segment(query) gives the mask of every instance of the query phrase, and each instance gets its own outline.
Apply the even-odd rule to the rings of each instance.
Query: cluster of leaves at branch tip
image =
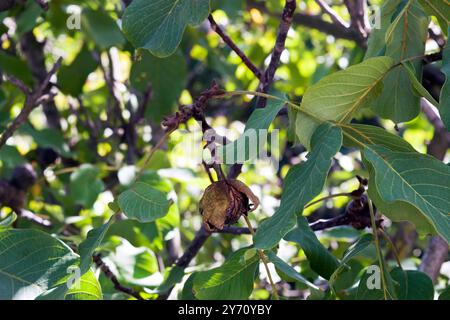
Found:
[[[238,180],[228,179],[230,180],[223,180],[212,183],[205,191],[200,203],[200,212],[202,215],[205,228],[210,232],[223,229],[225,225],[233,224],[237,222],[242,215],[246,215],[250,211],[254,211],[259,205],[259,200],[253,193],[248,186]],[[250,199],[253,205],[248,204]]]

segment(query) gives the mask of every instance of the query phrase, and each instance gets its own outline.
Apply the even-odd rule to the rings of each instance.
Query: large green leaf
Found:
[[[439,110],[442,120],[446,127],[449,132],[450,130],[450,45],[448,41],[444,49],[443,54],[442,66],[441,71],[445,74],[446,78],[445,82],[441,90],[440,99],[440,110]],[[450,26],[449,29],[450,31]]]
[[[209,0],[134,0],[131,5],[127,8],[123,17],[123,28],[124,32],[132,44],[137,48],[143,48],[147,49],[156,56],[165,57],[173,54],[181,41],[185,29],[187,25],[199,25],[202,21],[206,19],[209,13]]]
[[[273,216],[262,222],[255,235],[254,242],[256,247],[262,249],[269,249],[276,245],[287,233],[295,227],[296,223],[296,216],[302,213],[304,206],[322,191],[330,167],[332,162],[332,158],[340,149],[342,142],[342,133],[341,129],[328,123],[324,123],[315,132],[312,139],[312,150],[306,162],[297,165],[291,168],[288,173],[285,180],[280,206],[276,211]]]
[[[394,280],[399,284],[396,288],[397,296],[399,300],[434,300],[434,288],[432,280],[424,273],[419,271],[413,270],[403,270],[399,268],[396,268],[391,271],[391,275]]]
[[[130,218],[139,220],[141,222],[150,222],[162,217],[168,213],[171,202],[167,198],[166,194],[154,188],[148,184],[143,182],[136,182],[132,187],[121,194],[118,199],[118,203],[122,211]]]
[[[342,126],[344,134],[344,144],[347,146],[360,148],[363,151],[365,147],[372,145],[379,145],[393,151],[410,152],[417,152],[410,144],[400,137],[381,128],[375,126],[351,124]],[[435,229],[426,217],[422,215],[418,209],[412,205],[402,201],[389,202],[382,199],[379,194],[374,179],[369,179],[369,194],[371,198],[376,204],[379,211],[394,221],[409,221],[415,224],[418,232],[422,234],[432,234],[436,233]],[[369,162],[364,161],[369,173],[373,172],[373,168]]]
[[[247,248],[243,248],[232,254],[225,262],[222,266],[207,271],[195,273],[193,289],[196,298],[203,300],[240,300],[247,299],[253,291],[253,285],[256,273],[259,263],[259,255],[254,255],[249,259],[243,259]]]
[[[396,135],[389,132],[383,128],[370,125],[353,124],[343,125],[341,127],[344,133],[344,146],[363,148],[367,145],[380,145],[395,151],[415,152],[415,150],[407,141]]]
[[[158,58],[153,56],[147,52],[143,52],[140,60],[133,64],[130,75],[130,81],[133,87],[143,92],[147,90],[150,84],[152,91],[152,98],[149,103],[146,116],[155,121],[161,120],[162,116],[167,115],[173,112],[174,108],[177,104],[177,100],[185,86],[187,71],[186,63],[183,56],[179,52],[167,58]]]
[[[227,164],[238,163],[242,163],[245,161],[257,159],[263,149],[267,139],[267,132],[262,130],[267,130],[272,122],[275,118],[280,110],[284,106],[284,102],[279,100],[269,100],[265,108],[258,108],[252,113],[248,120],[243,134],[236,140],[226,145],[225,147],[219,146],[216,153]]]
[[[367,58],[379,55],[389,56],[397,63],[405,59],[419,56],[424,54],[427,31],[429,20],[418,3],[414,0],[405,1],[401,0],[386,1],[381,10],[381,28],[373,30],[366,55]],[[420,113],[420,98],[415,94],[406,70],[399,65],[383,78],[383,84],[385,89],[382,93],[371,105],[372,109],[381,116],[392,120],[397,123],[410,120]],[[420,80],[422,75],[422,63],[420,59],[415,59],[413,63],[416,78]]]
[[[364,150],[364,155],[367,160],[372,166],[371,175],[372,185],[369,185],[369,192],[371,187],[376,189],[381,199],[386,202],[392,202],[399,201],[404,202],[418,209],[434,227],[441,236],[448,242],[450,241],[450,218],[449,211],[450,187],[448,182],[450,177],[450,167],[430,156],[421,154],[414,152],[396,152],[380,146],[367,146]]]
[[[302,144],[309,148],[311,136],[316,128],[324,121],[331,121],[339,123],[345,123],[351,120],[355,112],[365,106],[379,94],[382,88],[381,83],[383,79],[393,65],[393,60],[388,57],[377,57],[365,61],[359,64],[352,66],[345,70],[334,73],[322,79],[312,86],[308,88],[303,98],[301,106],[302,113],[297,115],[296,124],[296,134]]]
[[[68,289],[65,283],[70,277],[69,267],[77,267],[79,261],[78,257],[69,247],[59,240],[43,232],[35,230],[9,230],[0,231],[0,299],[34,299],[41,294],[60,285]]]
[[[286,235],[284,239],[290,241],[298,243],[302,248],[310,264],[312,269],[325,279],[329,279],[332,274],[339,267],[339,261],[326,249],[324,247],[317,238],[315,234],[309,226],[307,219],[301,216],[297,221],[297,227]]]

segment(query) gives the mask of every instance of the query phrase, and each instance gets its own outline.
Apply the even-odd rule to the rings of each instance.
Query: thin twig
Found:
[[[342,28],[347,28],[349,27],[347,23],[327,4],[324,0],[316,0],[316,3],[321,7],[322,11],[328,15],[335,24]]]
[[[245,54],[234,42],[224,31],[217,23],[214,19],[211,13],[208,17],[212,30],[216,32],[229,47],[240,57],[242,61],[254,74],[258,79],[261,79],[262,73],[250,60]]]
[[[272,53],[270,62],[264,74],[260,84],[259,91],[263,93],[268,93],[271,86],[274,80],[275,73],[280,63],[281,56],[285,48],[285,44],[287,37],[288,32],[291,26],[293,17],[296,7],[296,0],[285,0],[285,4],[278,29],[277,35]],[[266,103],[266,99],[262,98],[258,98],[257,108],[263,108]]]
[[[50,100],[53,96],[53,94],[47,94],[48,86],[50,85],[50,81],[52,77],[60,67],[63,58],[59,58],[55,64],[45,78],[39,85],[36,89],[30,92],[26,89],[26,85],[19,80],[14,78],[12,79],[12,83],[16,84],[25,94],[25,100],[24,105],[22,109],[19,114],[5,130],[0,137],[0,149],[7,141],[22,124],[26,122],[31,112],[38,106],[45,101]]]
[[[383,289],[383,295],[385,300],[389,299],[388,298],[387,286],[385,277],[384,273],[385,271],[384,266],[384,262],[380,246],[378,234],[378,230],[375,218],[375,215],[373,207],[372,202],[369,198],[368,201],[370,216],[371,223],[374,239],[377,254],[379,262],[380,272]]]
[[[140,295],[138,292],[131,288],[123,286],[102,259],[100,254],[96,254],[93,256],[93,260],[97,267],[101,269],[101,270],[105,275],[113,284],[115,289],[119,291],[127,294],[132,296],[138,300],[144,300]]]

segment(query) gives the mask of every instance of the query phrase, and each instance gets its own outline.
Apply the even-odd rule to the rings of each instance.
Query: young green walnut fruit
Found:
[[[210,232],[218,230],[222,230],[224,226],[236,223],[242,215],[246,215],[250,211],[254,211],[259,205],[259,200],[248,187],[242,181],[229,179],[230,180],[222,180],[212,183],[205,191],[203,196],[200,201],[200,212],[203,218],[203,222],[206,229]],[[252,205],[248,204],[250,199]]]

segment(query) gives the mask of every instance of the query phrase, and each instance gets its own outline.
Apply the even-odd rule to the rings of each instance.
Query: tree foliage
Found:
[[[448,299],[449,274],[439,272],[447,258],[450,239],[450,173],[448,148],[450,141],[450,54],[448,40],[450,5],[447,0],[405,0],[355,1],[272,0],[266,1],[238,0],[97,0],[11,1],[0,4],[0,299],[168,299],[386,299],[417,300]]]

